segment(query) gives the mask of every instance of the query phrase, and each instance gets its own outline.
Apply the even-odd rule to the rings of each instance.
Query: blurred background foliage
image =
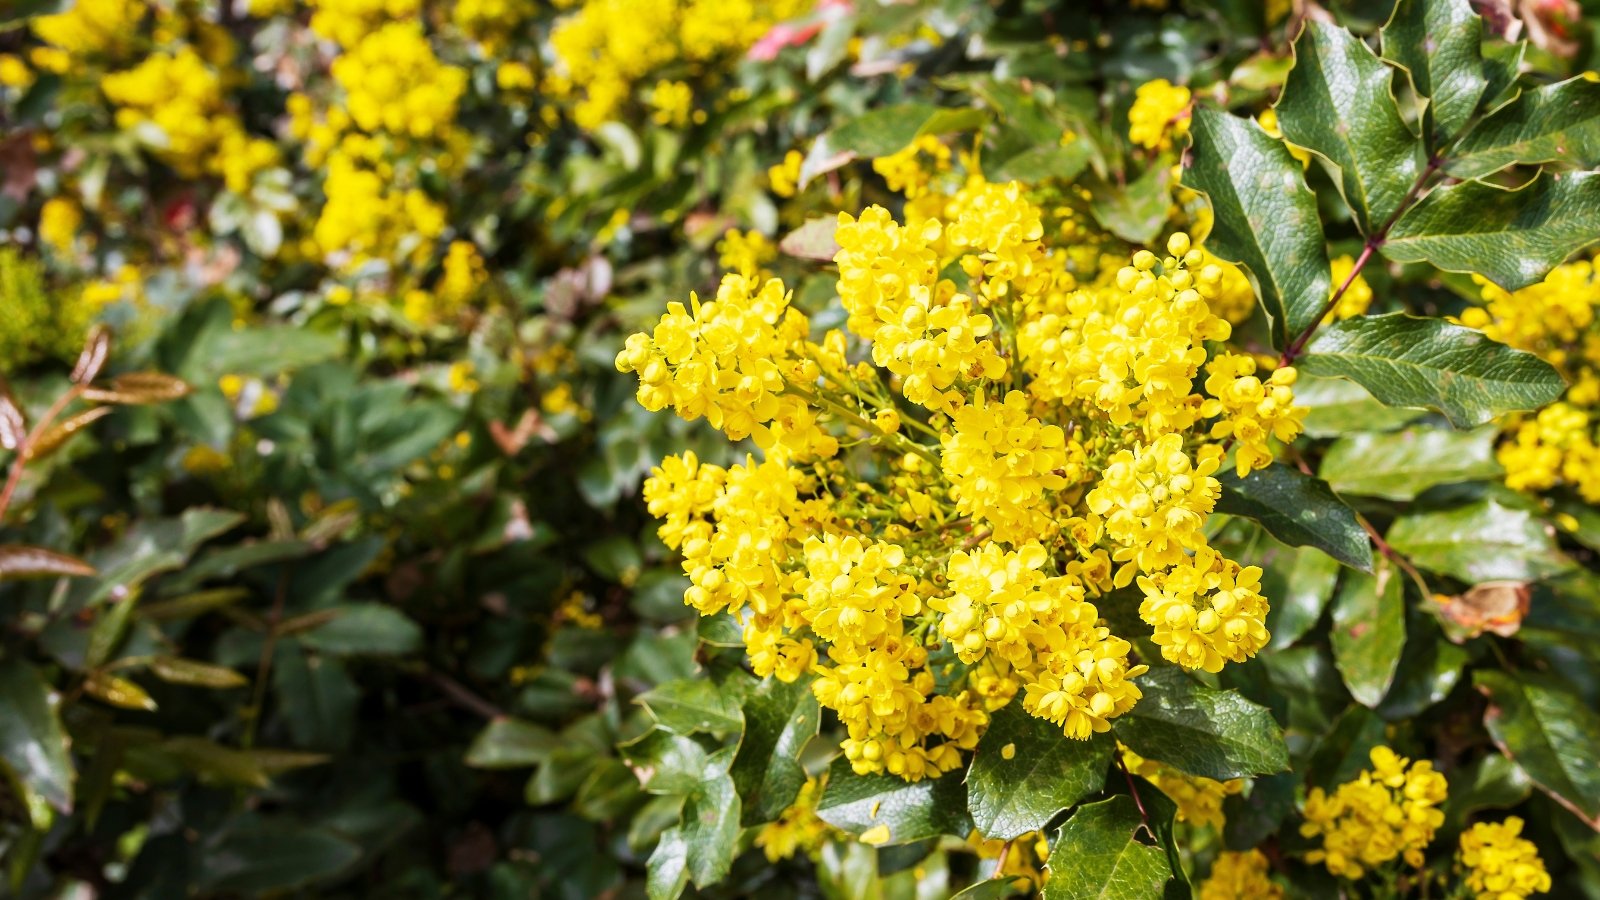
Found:
[[[668,452],[730,455],[703,427],[644,412],[612,362],[623,338],[730,266],[759,265],[783,275],[812,314],[833,298],[830,238],[807,221],[902,198],[893,157],[911,145],[969,155],[987,177],[1034,185],[1093,261],[1202,220],[1204,203],[1176,184],[1177,148],[1130,144],[1129,113],[1138,86],[1162,78],[1243,112],[1265,109],[1290,67],[1288,35],[1309,14],[1370,32],[1388,16],[1389,0],[1244,0],[804,2],[457,0],[17,0],[0,11],[0,332],[7,489],[0,506],[0,892],[21,897],[335,896],[642,897],[649,854],[684,806],[715,798],[642,788],[625,745],[673,716],[702,717],[684,728],[735,739],[752,710],[795,703],[744,675],[727,635],[682,604],[683,578],[638,498],[640,479]],[[1415,609],[1396,690],[1374,709],[1354,702],[1331,659],[1324,614],[1336,580],[1310,557],[1277,577],[1273,650],[1231,684],[1282,714],[1296,763],[1331,785],[1394,727],[1432,738],[1476,780],[1460,807],[1521,808],[1566,894],[1600,896],[1599,840],[1488,746],[1463,664],[1505,651],[1564,672],[1587,704],[1600,700],[1592,640],[1600,598],[1587,545],[1600,533],[1592,507],[1557,499],[1582,526],[1518,551],[1563,579],[1514,647],[1492,634],[1458,646]],[[704,896],[943,897],[994,872],[999,847],[949,837],[874,849],[797,812],[755,847],[756,827],[728,842],[732,873]],[[1490,20],[1533,40],[1523,69],[1551,79],[1596,67],[1591,27],[1578,3],[1480,3]],[[1455,313],[1477,296],[1471,282],[1397,266],[1369,271],[1379,307]],[[1315,438],[1390,431],[1413,419],[1342,385],[1309,390]],[[1423,495],[1423,507],[1495,502],[1544,522],[1556,508],[1500,487],[1485,431],[1477,470]],[[1287,814],[1278,783],[1230,809],[1229,827],[1268,835]],[[1391,518],[1426,486],[1372,497],[1369,512]],[[1242,521],[1229,530],[1243,560],[1272,541]],[[821,737],[798,755],[812,776],[826,769],[833,741]]]

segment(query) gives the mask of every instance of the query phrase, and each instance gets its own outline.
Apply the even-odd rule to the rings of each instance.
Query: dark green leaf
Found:
[[[16,658],[0,661],[0,760],[20,784],[60,812],[71,812],[75,771],[68,750],[67,738],[58,715],[57,704],[37,670]]]
[[[1438,135],[1443,138],[1458,134],[1475,113],[1488,87],[1481,47],[1483,22],[1466,0],[1400,0],[1381,34],[1381,46],[1384,57],[1406,68],[1417,94],[1428,101],[1428,114]]]
[[[1522,803],[1531,794],[1532,782],[1525,771],[1509,758],[1498,753],[1490,753],[1472,765],[1451,773],[1449,794],[1445,805],[1446,821],[1457,827],[1465,827],[1467,816],[1473,812],[1485,809],[1509,809]]]
[[[1366,707],[1377,707],[1392,683],[1406,638],[1405,623],[1404,578],[1392,564],[1383,558],[1373,574],[1351,573],[1339,589],[1333,605],[1330,638],[1336,666],[1352,696]]]
[[[1256,847],[1278,830],[1282,823],[1294,809],[1297,778],[1291,772],[1256,778],[1247,783],[1243,793],[1227,796],[1223,802],[1225,844],[1230,849],[1242,852]]]
[[[1109,734],[1095,734],[1088,740],[1074,740],[1064,735],[1060,726],[1029,714],[1017,703],[1011,703],[994,713],[967,775],[968,807],[977,828],[987,838],[1008,840],[1045,827],[1055,814],[1102,788],[1115,743]]]
[[[484,769],[517,768],[541,764],[558,745],[556,737],[545,727],[513,718],[500,718],[494,720],[479,733],[468,750],[465,759],[467,765]]]
[[[421,646],[422,628],[397,609],[381,603],[351,603],[329,608],[337,614],[326,623],[304,634],[301,639],[308,647],[331,655],[350,656],[401,656],[413,653]]]
[[[696,886],[703,887],[716,883],[727,875],[737,851],[741,815],[739,798],[733,781],[725,772],[729,760],[725,753],[712,757],[703,780],[686,798],[680,829],[686,844],[686,859],[690,877]]]
[[[1138,808],[1130,796],[1118,795],[1104,801],[1080,807],[1063,825],[1050,845],[1049,874],[1043,890],[1044,900],[1090,900],[1095,897],[1110,900],[1143,900],[1163,897],[1163,886],[1171,875],[1167,859],[1161,848],[1139,842],[1138,833],[1144,829]]]
[[[1474,127],[1451,152],[1445,167],[1450,174],[1464,179],[1480,177],[1511,165],[1556,162],[1586,170],[1600,163],[1600,83],[1583,76],[1525,91],[1519,97]]]
[[[1391,406],[1432,408],[1442,411],[1457,428],[1479,426],[1505,412],[1538,408],[1558,398],[1566,387],[1560,375],[1539,357],[1493,342],[1477,331],[1434,318],[1419,318],[1399,313],[1346,320],[1320,330],[1297,365],[1309,374],[1343,377],[1361,384],[1379,400]]]
[[[1385,256],[1399,263],[1426,262],[1447,271],[1480,274],[1509,291],[1540,282],[1551,269],[1582,249],[1600,240],[1600,230],[1594,227],[1595,216],[1600,213],[1600,173],[1542,173],[1517,190],[1506,189],[1475,180],[1437,188],[1399,219],[1382,248]]]
[[[1333,287],[1315,195],[1305,185],[1302,168],[1282,142],[1271,137],[1252,121],[1201,105],[1194,112],[1191,128],[1193,143],[1183,184],[1208,196],[1214,213],[1214,225],[1205,245],[1219,257],[1245,266],[1271,319],[1276,345],[1281,346],[1315,322]]]
[[[740,699],[709,678],[699,677],[668,682],[638,697],[636,702],[646,707],[661,726],[669,730],[686,735],[701,731],[730,732],[739,730],[743,725],[743,714],[739,705]]]
[[[1223,492],[1216,505],[1216,512],[1248,518],[1259,522],[1272,536],[1289,545],[1315,547],[1347,565],[1366,571],[1372,568],[1371,547],[1366,533],[1357,522],[1354,512],[1337,497],[1326,483],[1284,465],[1272,465],[1239,478],[1232,470],[1218,473]]]
[[[355,844],[326,830],[292,824],[263,823],[232,830],[203,852],[198,881],[202,889],[213,892],[255,894],[286,891],[335,877],[358,859],[361,851]]]
[[[817,806],[817,814],[824,821],[857,837],[881,824],[889,829],[887,843],[899,844],[942,835],[966,835],[973,827],[967,812],[966,787],[959,772],[911,783],[891,774],[856,775],[846,759],[840,757],[832,764],[826,786]]]
[[[1471,431],[1456,431],[1438,428],[1416,428],[1390,433],[1355,433],[1339,439],[1328,449],[1318,473],[1334,489],[1343,493],[1407,501],[1436,485],[1497,478],[1505,473],[1493,454],[1498,428],[1490,426]]]
[[[1222,691],[1202,685],[1174,666],[1155,667],[1136,682],[1144,695],[1131,711],[1113,721],[1113,735],[1141,756],[1161,762],[1192,775],[1221,780],[1282,771],[1288,767],[1288,755],[1281,731],[1268,710],[1231,691]]]
[[[356,728],[355,712],[361,696],[360,691],[339,660],[320,657],[302,650],[296,641],[279,644],[272,673],[275,697],[281,719],[298,746],[317,749],[341,749],[348,745]]]
[[[773,821],[792,803],[806,780],[806,773],[797,759],[804,745],[817,734],[821,718],[820,707],[811,689],[809,677],[787,684],[775,678],[767,678],[749,693],[743,704],[745,730],[730,772],[742,798],[743,824],[749,826]]]
[[[1451,576],[1469,584],[1491,581],[1535,581],[1572,568],[1574,564],[1558,551],[1550,527],[1527,510],[1509,508],[1490,498],[1456,508],[1401,517],[1391,527],[1386,537],[1391,546],[1420,567]]]
[[[1600,717],[1591,705],[1549,676],[1525,671],[1513,673],[1485,670],[1475,673],[1474,684],[1489,697],[1490,704],[1484,715],[1485,725],[1502,752],[1518,764],[1539,787],[1594,828],[1600,829],[1600,767],[1594,766],[1594,747],[1600,747]]]
[[[708,765],[708,755],[703,747],[693,739],[659,728],[654,728],[636,740],[620,745],[618,750],[631,767],[640,784],[649,792],[659,794],[688,794],[695,790],[706,776]]]
[[[1309,19],[1294,46],[1296,59],[1276,108],[1280,126],[1286,139],[1321,156],[1334,166],[1334,177],[1362,232],[1371,236],[1389,222],[1426,166],[1424,147],[1401,116],[1393,92],[1393,70],[1375,56],[1367,45],[1340,26]]]
[[[1266,624],[1271,634],[1269,646],[1275,648],[1289,647],[1313,628],[1332,595],[1340,569],[1339,563],[1321,551],[1311,547],[1287,548],[1273,542],[1269,548],[1247,562],[1262,567],[1262,593],[1270,603]]]

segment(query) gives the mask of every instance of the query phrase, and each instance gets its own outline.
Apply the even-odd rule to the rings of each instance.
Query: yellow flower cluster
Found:
[[[1241,793],[1244,786],[1244,779],[1233,779],[1223,782],[1200,776],[1192,776],[1155,761],[1144,758],[1128,748],[1119,744],[1123,762],[1129,772],[1138,775],[1153,784],[1178,806],[1177,820],[1191,823],[1198,827],[1207,825],[1220,829],[1225,823],[1222,805],[1226,797]]]
[[[675,63],[699,77],[715,73],[715,66],[750,49],[774,24],[806,12],[812,0],[587,0],[578,11],[556,24],[549,41],[557,61],[557,69],[545,84],[549,94],[574,100],[572,116],[581,128],[593,130],[614,116],[634,98],[633,93],[654,72]]]
[[[124,48],[137,33],[147,7],[145,0],[76,0],[69,9],[61,13],[32,18],[31,28],[35,35],[53,47],[74,56],[112,55]]]
[[[1447,782],[1426,759],[1414,763],[1383,746],[1370,750],[1371,769],[1362,771],[1356,780],[1342,784],[1330,796],[1320,788],[1313,788],[1303,810],[1305,820],[1299,830],[1304,837],[1322,837],[1322,847],[1306,855],[1307,862],[1324,864],[1332,875],[1354,880],[1362,878],[1369,870],[1389,864],[1398,858],[1416,869],[1424,864],[1423,854],[1444,817],[1439,807],[1446,799]]]
[[[775,820],[765,825],[757,832],[754,842],[770,863],[775,863],[792,857],[797,853],[812,855],[818,851],[828,836],[830,829],[816,814],[815,807],[821,793],[821,785],[818,779],[808,779],[802,786],[794,802]]]
[[[465,34],[483,45],[485,52],[492,56],[498,55],[507,40],[516,33],[518,26],[533,16],[538,9],[534,0],[456,0],[451,9],[451,22]]]
[[[395,190],[386,185],[378,173],[362,168],[347,156],[337,153],[329,161],[324,183],[325,204],[313,230],[313,238],[325,254],[341,256],[335,262],[352,270],[370,259],[394,260],[424,257],[428,251],[426,243],[441,234],[446,224],[444,210],[420,189]]]
[[[1165,79],[1157,79],[1141,85],[1136,91],[1135,99],[1129,111],[1129,138],[1135,145],[1157,151],[1171,149],[1174,140],[1187,134],[1192,95],[1188,88],[1174,85]]]
[[[1459,860],[1466,873],[1466,886],[1479,900],[1524,900],[1533,894],[1549,892],[1552,882],[1534,844],[1520,836],[1524,823],[1519,817],[1510,817],[1499,823],[1482,822],[1475,824],[1460,836]]]
[[[1537,354],[1560,370],[1570,384],[1564,398],[1530,416],[1512,418],[1497,452],[1509,488],[1538,492],[1564,486],[1572,488],[1588,503],[1600,503],[1600,442],[1596,416],[1600,409],[1600,326],[1595,317],[1600,303],[1600,285],[1594,260],[1579,260],[1555,268],[1542,282],[1512,293],[1480,279],[1485,306],[1463,310],[1460,322],[1480,330],[1493,339]]]
[[[936,174],[950,169],[951,152],[949,147],[932,135],[924,135],[894,154],[874,159],[872,163],[873,170],[883,177],[889,190],[901,193],[909,200],[914,200],[926,194],[933,178]],[[929,156],[932,164],[923,164],[921,156]]]
[[[309,0],[313,10],[311,25],[313,31],[345,48],[354,47],[385,22],[414,19],[420,11],[421,0]]]
[[[466,71],[440,63],[418,24],[394,21],[363,37],[350,51],[334,60],[331,69],[335,81],[344,89],[346,107],[355,125],[368,133],[383,132],[423,139],[439,136],[455,121],[457,102],[467,83]]]
[[[672,303],[651,331],[630,336],[616,365],[637,375],[639,403],[707,422],[733,440],[751,439],[764,455],[724,469],[687,454],[666,458],[644,487],[663,542],[681,553],[690,584],[684,600],[704,615],[734,614],[756,674],[790,680],[813,674],[815,695],[845,726],[844,750],[857,773],[886,771],[914,781],[956,768],[986,727],[989,712],[1013,700],[1076,739],[1102,731],[1141,699],[1129,636],[1113,634],[1096,604],[1137,578],[1145,599],[1139,610],[1169,661],[1210,671],[1251,656],[1268,640],[1259,569],[1241,567],[1210,548],[1201,525],[1214,509],[1229,436],[1243,471],[1267,464],[1266,436],[1293,437],[1292,370],[1264,382],[1232,358],[1218,357],[1202,394],[1208,342],[1227,339],[1230,327],[1207,307],[1223,271],[1176,234],[1163,258],[1147,250],[1092,284],[1078,284],[1067,249],[1050,246],[1040,210],[1020,187],[935,178],[901,223],[879,206],[838,218],[838,295],[854,345],[838,330],[817,336],[780,281],[762,272],[763,248],[734,233],[721,249],[730,268],[712,302]]]
[[[1223,851],[1217,858],[1208,877],[1201,883],[1198,894],[1199,900],[1281,900],[1285,895],[1282,888],[1270,880],[1270,863],[1258,849],[1244,852]]]
[[[1348,319],[1365,314],[1369,308],[1374,296],[1372,289],[1362,274],[1357,274],[1350,281],[1349,286],[1326,318],[1325,322]],[[1354,259],[1347,255],[1342,255],[1331,260],[1331,283],[1334,291],[1349,278],[1354,268]]]
[[[4,298],[5,313],[0,316],[0,372],[14,371],[46,357],[70,359],[81,347],[85,334],[107,304],[123,297],[126,284],[119,282],[91,282],[80,291],[56,293],[47,289],[41,265],[36,258],[24,257],[15,247],[0,247],[0,298]],[[130,267],[127,273],[137,276]]]

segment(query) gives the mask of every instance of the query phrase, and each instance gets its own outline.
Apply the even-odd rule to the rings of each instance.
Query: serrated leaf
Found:
[[[1555,400],[1566,389],[1563,379],[1551,366],[1532,354],[1494,342],[1480,332],[1438,319],[1395,314],[1350,319],[1321,329],[1297,364],[1301,371],[1316,375],[1343,377],[1359,383],[1381,401],[1391,406],[1435,408],[1459,428],[1478,426],[1505,412],[1535,409]]]
[[[743,716],[738,697],[720,689],[719,685],[706,677],[675,680],[659,686],[638,697],[636,701],[645,707],[662,727],[680,734],[689,735],[700,731],[730,732],[739,730],[743,725]]]
[[[1600,173],[1542,173],[1515,191],[1474,180],[1435,189],[1397,221],[1381,251],[1396,263],[1427,262],[1446,271],[1480,274],[1511,292],[1541,281],[1553,267],[1600,239],[1600,231],[1593,224],[1600,213]]]
[[[1435,132],[1441,139],[1458,134],[1476,112],[1489,86],[1481,51],[1483,22],[1466,0],[1400,0],[1380,35],[1383,57],[1407,68],[1417,95],[1428,100],[1427,118],[1433,122]]]
[[[12,579],[36,577],[91,576],[96,575],[96,569],[83,560],[47,549],[23,545],[0,545],[0,579]]]
[[[1288,755],[1281,731],[1269,711],[1234,692],[1206,687],[1175,667],[1160,666],[1140,677],[1137,683],[1144,695],[1130,712],[1113,721],[1113,735],[1141,756],[1162,762],[1189,774],[1223,781],[1249,775],[1274,773],[1288,769]]]
[[[1137,806],[1130,796],[1118,795],[1107,800],[1081,807],[1063,824],[1050,844],[1049,873],[1043,888],[1044,900],[1090,900],[1096,898],[1123,900],[1154,900],[1163,896],[1163,886],[1171,875],[1166,855],[1161,848],[1142,843],[1137,839],[1140,831],[1145,829]]]
[[[705,749],[693,739],[656,727],[633,741],[618,745],[619,752],[645,790],[655,794],[687,794],[695,790],[705,776],[708,765],[708,755]]]
[[[1481,670],[1474,674],[1474,684],[1490,698],[1484,721],[1497,746],[1527,773],[1537,786],[1596,829],[1600,831],[1600,768],[1594,765],[1593,748],[1600,746],[1600,717],[1585,700],[1548,675],[1524,671],[1515,673]]]
[[[1558,551],[1550,527],[1527,510],[1509,508],[1490,498],[1450,509],[1404,516],[1395,521],[1386,536],[1390,545],[1420,567],[1472,584],[1490,581],[1535,581],[1573,568],[1573,563]]]
[[[37,670],[17,659],[0,660],[0,761],[17,781],[61,813],[71,812],[73,804],[73,785],[76,774],[68,749],[67,737],[58,715],[57,703]]]
[[[767,678],[754,688],[743,702],[744,732],[730,773],[742,799],[743,825],[750,826],[774,821],[795,799],[806,780],[806,772],[797,759],[804,745],[818,733],[821,717],[820,707],[812,691],[810,677],[787,684],[775,678]]]
[[[1204,244],[1217,256],[1246,267],[1267,313],[1271,316],[1275,344],[1280,347],[1315,322],[1333,287],[1316,197],[1305,185],[1302,169],[1282,141],[1270,137],[1254,122],[1202,105],[1195,109],[1191,124],[1192,144],[1183,184],[1208,196],[1214,213],[1214,225]]]
[[[1348,575],[1338,591],[1333,604],[1330,637],[1336,667],[1352,696],[1365,707],[1376,707],[1383,699],[1393,681],[1406,638],[1405,622],[1404,577],[1387,559],[1379,561],[1375,574],[1355,573]]]
[[[467,751],[465,761],[468,766],[487,769],[518,768],[541,764],[560,745],[556,736],[543,726],[509,717],[492,720],[477,736]]]
[[[1600,83],[1582,76],[1525,91],[1517,98],[1474,127],[1451,151],[1444,167],[1450,174],[1463,179],[1482,177],[1511,165],[1557,162],[1576,168],[1589,169],[1600,163]]]
[[[1341,438],[1328,447],[1318,473],[1336,492],[1406,501],[1437,485],[1496,478],[1505,474],[1493,451],[1498,429],[1490,425],[1469,432],[1435,428],[1414,428],[1392,433],[1354,433]]]
[[[1335,168],[1334,178],[1362,233],[1372,236],[1390,221],[1424,170],[1426,153],[1421,142],[1402,118],[1393,91],[1393,69],[1381,62],[1366,44],[1345,29],[1331,23],[1309,20],[1294,44],[1296,62],[1287,79],[1276,111],[1284,138],[1319,155]]]
[[[145,372],[141,373],[128,373],[115,376],[109,385],[93,386],[84,390],[82,395],[87,401],[131,405],[150,404],[174,400],[189,395],[191,387],[181,379],[161,373]]]
[[[967,835],[973,826],[967,812],[966,788],[960,772],[952,772],[938,778],[909,782],[890,774],[857,775],[842,755],[831,765],[826,786],[816,808],[817,815],[830,825],[857,836],[881,825],[889,829],[887,844],[899,844],[944,835]]]
[[[229,689],[249,684],[249,679],[233,669],[193,660],[173,657],[154,657],[147,666],[155,676],[168,683],[217,689]]]
[[[1056,814],[1102,788],[1115,743],[1109,734],[1095,734],[1088,741],[1067,738],[1058,725],[1031,715],[1014,701],[993,714],[967,775],[968,809],[977,828],[987,838],[1008,840],[1045,827]]]
[[[1353,511],[1336,496],[1326,483],[1289,467],[1275,464],[1239,478],[1232,470],[1218,473],[1223,492],[1216,505],[1216,512],[1248,518],[1258,522],[1274,537],[1288,545],[1315,547],[1348,566],[1368,572],[1372,566],[1371,546]]]

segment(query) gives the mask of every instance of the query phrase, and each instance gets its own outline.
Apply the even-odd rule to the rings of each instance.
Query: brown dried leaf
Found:
[[[0,578],[50,577],[57,576],[94,576],[98,571],[84,560],[47,549],[23,545],[0,546]]]
[[[77,433],[112,411],[111,407],[95,407],[54,425],[40,436],[36,443],[27,448],[27,460],[34,460],[44,458],[58,449],[68,440]]]
[[[799,227],[782,238],[779,245],[781,251],[788,256],[821,261],[832,261],[840,248],[835,238],[838,223],[836,218],[818,217],[809,220]]]
[[[1436,595],[1434,599],[1440,607],[1440,614],[1447,620],[1465,631],[1467,637],[1474,637],[1486,631],[1508,638],[1517,633],[1529,609],[1531,589],[1528,583],[1512,581],[1494,581],[1479,584],[1458,596]]]
[[[145,372],[122,374],[114,377],[109,386],[90,387],[82,393],[86,399],[98,402],[139,405],[164,402],[181,398],[190,393],[191,387],[179,378],[161,373]]]
[[[111,347],[111,332],[104,325],[97,325],[91,331],[82,350],[71,375],[71,380],[76,384],[87,384],[98,376],[109,356]]]

